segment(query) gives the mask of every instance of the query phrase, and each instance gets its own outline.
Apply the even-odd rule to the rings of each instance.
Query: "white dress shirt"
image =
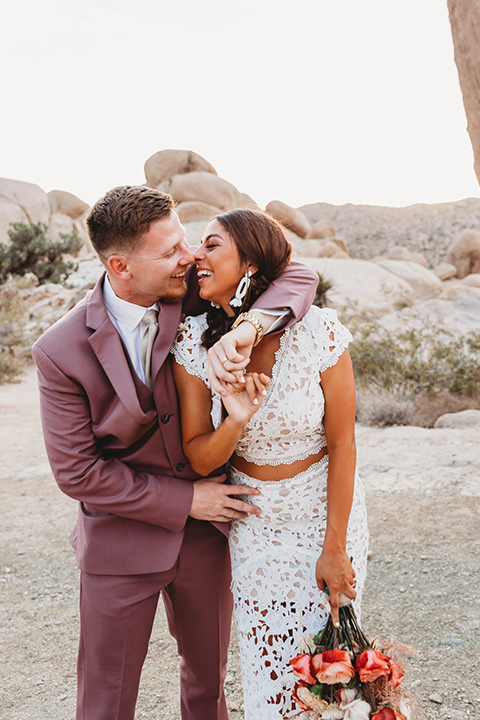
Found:
[[[147,328],[147,324],[142,320],[147,310],[152,309],[159,311],[159,307],[156,302],[148,308],[123,300],[116,295],[109,281],[108,275],[106,275],[104,284],[103,293],[106,310],[115,327],[121,336],[124,342],[131,361],[138,376],[145,383],[145,375],[141,360],[141,355],[140,351],[142,335]]]

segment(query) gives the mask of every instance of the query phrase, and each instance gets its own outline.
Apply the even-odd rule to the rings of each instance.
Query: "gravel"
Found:
[[[478,579],[480,540],[478,529],[480,478],[475,458],[480,438],[479,428],[450,431],[428,430],[418,434],[418,428],[380,429],[358,427],[359,465],[366,487],[371,537],[371,552],[363,609],[363,623],[368,635],[396,639],[414,647],[418,654],[411,657],[406,681],[418,704],[414,711],[414,720],[480,720],[480,685],[477,673],[480,643],[480,614],[476,583]],[[2,597],[0,632],[0,720],[73,720],[75,712],[75,670],[78,630],[78,573],[68,537],[76,515],[76,504],[57,489],[46,461],[40,429],[35,376],[31,367],[19,384],[0,386],[0,427],[5,449],[0,480],[2,519],[0,530],[0,578]],[[144,670],[136,716],[137,720],[179,720],[178,683],[178,657],[167,629],[163,607],[159,609]],[[243,719],[243,706],[238,651],[233,639],[226,685],[231,720]],[[449,483],[449,470],[437,448],[448,454],[449,442],[452,454],[465,455],[467,466],[455,469],[455,483]],[[417,463],[406,462],[412,452],[416,453]],[[391,465],[381,462],[386,452]]]

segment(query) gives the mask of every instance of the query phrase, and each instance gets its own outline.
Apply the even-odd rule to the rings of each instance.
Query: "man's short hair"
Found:
[[[112,189],[92,207],[86,221],[91,242],[101,259],[105,260],[113,253],[126,254],[137,249],[141,242],[143,236],[154,222],[168,217],[174,206],[172,196],[146,186],[120,186]]]

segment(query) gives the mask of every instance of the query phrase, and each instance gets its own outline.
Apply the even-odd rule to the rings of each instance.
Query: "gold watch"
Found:
[[[249,312],[244,312],[239,315],[234,322],[231,328],[232,330],[239,326],[242,322],[246,321],[252,324],[256,330],[257,335],[253,346],[254,347],[260,342],[264,334],[264,329],[262,324],[258,318],[253,314]]]

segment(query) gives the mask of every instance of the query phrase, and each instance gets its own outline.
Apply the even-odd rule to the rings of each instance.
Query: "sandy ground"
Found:
[[[363,623],[368,634],[397,639],[414,646],[420,655],[411,660],[408,682],[419,704],[414,718],[480,719],[480,616],[477,589],[479,574],[480,430],[429,430],[418,428],[377,429],[358,426],[359,468],[366,487],[371,535],[371,556],[363,609]],[[0,387],[0,429],[2,438],[0,556],[1,608],[0,629],[0,719],[5,720],[73,720],[75,703],[75,671],[78,625],[78,574],[68,538],[76,513],[76,504],[58,490],[48,467],[41,435],[34,369],[29,369],[20,383]],[[177,659],[175,647],[167,631],[163,609],[159,610],[143,675],[136,720],[179,720]],[[233,641],[226,686],[231,720],[243,719],[240,673],[236,645]]]

